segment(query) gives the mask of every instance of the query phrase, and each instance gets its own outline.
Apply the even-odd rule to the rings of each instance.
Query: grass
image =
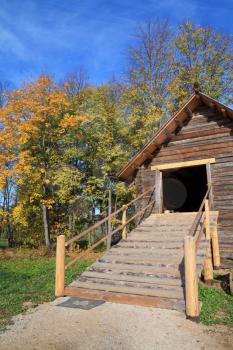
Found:
[[[225,325],[229,327],[233,328],[233,296],[229,295],[223,290],[218,287],[208,288],[201,283],[199,288],[200,294],[200,300],[202,303],[202,307],[200,316],[200,320],[203,324],[208,325],[214,325],[218,324]]]
[[[3,330],[11,321],[12,316],[25,311],[24,303],[29,301],[36,305],[40,303],[48,302],[54,300],[54,285],[55,263],[55,257],[38,256],[36,257],[5,257],[1,259],[0,264],[0,330]],[[81,274],[94,260],[91,258],[87,260],[82,260],[66,271],[66,284],[71,283],[76,276]]]

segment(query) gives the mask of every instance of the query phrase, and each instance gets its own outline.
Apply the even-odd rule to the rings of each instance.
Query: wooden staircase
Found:
[[[203,199],[198,212],[189,213],[165,213],[151,214],[157,202],[155,186],[149,189],[105,218],[96,223],[69,240],[63,235],[57,236],[55,292],[55,296],[76,296],[122,303],[181,310],[185,310],[187,317],[193,320],[197,320],[200,314],[200,305],[198,297],[198,282],[202,272],[204,281],[209,284],[213,279],[213,267],[218,270],[220,263],[217,224],[218,212],[209,210],[213,207],[210,184]],[[65,273],[68,268],[76,263],[99,245],[109,241],[115,233],[123,238],[69,286],[65,286]],[[110,229],[85,250],[79,252],[77,256],[65,263],[66,249],[69,245],[79,241],[88,235],[92,234],[103,225],[113,222]],[[127,229],[133,223],[135,228],[127,236]],[[144,207],[135,204],[143,199]]]
[[[185,310],[184,265],[184,238],[189,232],[197,214],[195,211],[191,213],[182,213],[152,214],[133,230],[128,234],[127,239],[123,239],[100,258],[69,286],[65,288],[64,295],[101,299],[108,301],[181,310]],[[206,252],[206,241],[203,234],[199,243],[196,262],[199,277],[201,273]],[[217,220],[217,212],[210,212],[210,228],[212,230]]]

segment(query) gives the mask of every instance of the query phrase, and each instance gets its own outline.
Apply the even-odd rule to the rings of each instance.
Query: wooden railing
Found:
[[[213,279],[213,270],[212,259],[214,264],[214,268],[217,269],[220,267],[220,262],[218,238],[217,227],[217,221],[214,225],[211,236],[210,223],[210,207],[211,209],[210,200],[211,187],[210,185],[202,202],[188,235],[185,236],[184,243],[184,254],[185,276],[185,290],[186,312],[187,317],[191,319],[198,319],[200,312],[200,307],[198,297],[198,283],[197,258],[199,243],[204,233],[207,247],[203,263],[203,274],[205,283],[210,284]]]
[[[65,242],[65,235],[59,235],[57,238],[56,261],[55,291],[55,296],[63,296],[65,287],[65,272],[69,267],[73,265],[87,254],[98,246],[102,243],[109,239],[116,233],[120,231],[123,239],[127,239],[127,226],[134,220],[141,215],[139,222],[143,219],[145,214],[148,209],[152,210],[155,203],[155,199],[154,193],[155,187],[151,187],[151,188],[133,200],[123,206],[111,214],[93,225],[76,236]],[[92,233],[102,225],[110,220],[112,220],[117,217],[121,212],[121,224],[114,229],[85,250],[81,252],[72,260],[65,265],[65,251],[68,246],[73,243],[78,241],[88,235]],[[138,201],[144,199],[148,194],[149,196],[148,203],[127,219],[127,209],[132,206]]]

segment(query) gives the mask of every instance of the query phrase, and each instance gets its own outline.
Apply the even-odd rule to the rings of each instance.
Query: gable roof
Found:
[[[233,119],[233,110],[217,101],[209,96],[201,92],[199,92],[192,95],[182,108],[169,119],[155,134],[148,143],[146,143],[142,149],[136,154],[122,170],[116,175],[119,180],[128,180],[134,175],[136,170],[144,163],[150,159],[154,158],[153,153],[161,148],[162,144],[170,139],[172,134],[178,127],[182,127],[184,121],[188,118],[192,116],[192,112],[202,103],[211,108],[216,108],[217,111],[223,114],[224,117],[228,117]]]

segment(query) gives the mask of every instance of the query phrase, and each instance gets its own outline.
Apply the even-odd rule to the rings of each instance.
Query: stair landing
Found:
[[[128,234],[127,239],[119,242],[87,269],[84,273],[65,289],[65,295],[83,297],[93,299],[99,299],[114,302],[171,309],[181,310],[185,310],[184,293],[184,254],[183,245],[184,237],[189,231],[197,213],[193,212],[191,213],[183,213],[153,214]],[[206,247],[205,241],[201,241],[199,246],[197,262],[200,272],[201,270]]]

